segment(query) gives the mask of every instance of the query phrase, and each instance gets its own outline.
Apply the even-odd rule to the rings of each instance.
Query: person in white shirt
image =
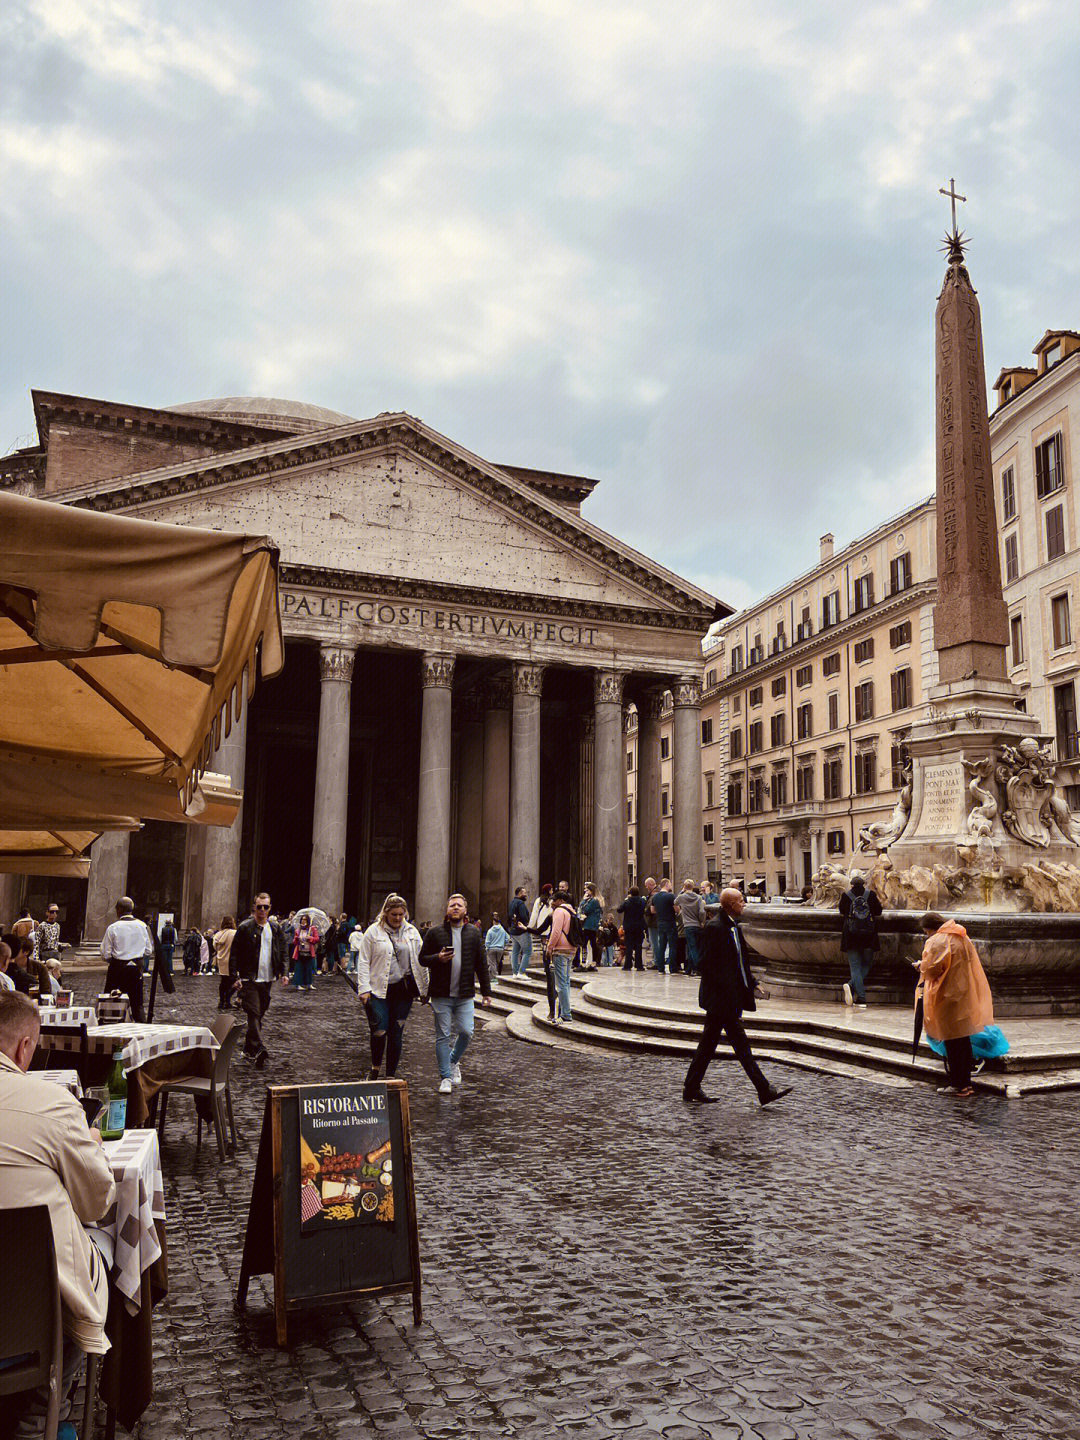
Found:
[[[0,991],[15,991],[14,983],[7,972],[11,957],[10,947],[4,942],[0,942]]]
[[[142,985],[142,977],[145,958],[153,956],[153,944],[147,925],[135,918],[133,901],[127,897],[121,897],[116,904],[117,919],[107,928],[101,944],[101,953],[108,963],[105,986],[107,991],[118,989],[129,995],[132,1021],[140,1022],[144,1020]]]

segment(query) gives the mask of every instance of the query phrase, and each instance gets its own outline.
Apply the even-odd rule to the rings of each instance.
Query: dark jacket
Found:
[[[676,923],[675,897],[672,892],[658,888],[653,894],[649,902],[655,915],[655,924],[659,927],[674,927]]]
[[[636,937],[643,936],[645,932],[645,914],[646,902],[643,896],[628,896],[618,908],[618,913],[623,916],[623,929],[626,937]]]
[[[466,922],[461,929],[461,967],[459,989],[463,999],[475,995],[475,982],[479,981],[481,993],[486,997],[491,995],[491,984],[482,935],[473,924]],[[444,924],[433,926],[426,932],[418,958],[420,964],[426,966],[430,973],[429,998],[444,998],[449,997],[452,963],[438,959],[440,949],[453,947],[450,927]]]
[[[257,978],[261,944],[258,925],[253,916],[238,924],[229,955],[229,973],[231,977],[252,982]],[[270,921],[272,934],[271,953],[271,965],[273,977],[277,978],[285,973],[287,961],[286,941],[281,925],[274,921]]]
[[[528,922],[530,914],[530,910],[525,900],[520,897],[515,896],[510,905],[508,918],[509,922],[509,933],[513,935],[525,933],[528,928]]]
[[[749,968],[749,950],[741,931],[733,919],[723,911],[701,929],[701,966],[698,1003],[706,1012],[737,1016],[745,1010],[755,1011],[754,980]],[[741,942],[744,965],[740,965],[735,937],[736,931]]]
[[[876,893],[870,889],[865,887],[857,893],[868,896],[871,917],[873,921],[873,935],[872,939],[852,935],[848,919],[855,894],[855,890],[850,890],[841,895],[839,903],[839,912],[843,922],[841,941],[841,949],[845,951],[869,949],[876,951],[880,948],[878,933],[878,921],[882,913],[882,905]]]
[[[584,900],[579,912],[582,922],[582,927],[585,932],[598,931],[602,921],[603,909],[598,899],[590,896]]]

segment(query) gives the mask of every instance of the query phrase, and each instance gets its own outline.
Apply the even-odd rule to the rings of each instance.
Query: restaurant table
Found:
[[[130,998],[125,994],[114,995],[110,993],[98,994],[96,1005],[98,1023],[102,1024],[130,1020],[131,1005]]]
[[[76,1027],[84,1022],[92,1026],[97,1023],[97,1014],[92,1006],[71,1006],[65,1007],[47,1006],[42,1009],[40,1018],[42,1023],[49,1025],[70,1025]]]
[[[154,1130],[128,1129],[118,1141],[103,1142],[103,1150],[113,1172],[117,1193],[114,1205],[102,1220],[86,1229],[100,1232],[113,1253],[106,1330],[111,1346],[101,1365],[99,1392],[107,1411],[106,1437],[113,1437],[117,1420],[128,1431],[132,1430],[153,1396],[152,1307],[166,1295],[168,1286],[163,1183],[157,1136]]]
[[[128,1079],[128,1127],[136,1130],[147,1123],[151,1103],[164,1082],[188,1076],[208,1077],[212,1074],[215,1054],[219,1045],[208,1027],[144,1023],[129,1021],[87,1026],[87,1052],[89,1057],[98,1057],[99,1080],[107,1079],[112,1056],[119,1049],[122,1064]],[[79,1051],[81,1042],[78,1029],[69,1034],[42,1036],[38,1043],[42,1049],[63,1052]]]
[[[78,1071],[71,1069],[61,1069],[47,1069],[34,1072],[36,1078],[64,1086],[78,1099],[83,1099],[83,1088]]]

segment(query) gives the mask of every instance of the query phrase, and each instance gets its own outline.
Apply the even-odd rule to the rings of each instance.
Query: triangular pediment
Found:
[[[408,416],[395,415],[138,475],[74,498],[75,503],[180,523],[269,534],[280,546],[282,564],[515,594],[704,617],[704,627],[727,608],[510,474],[469,454]]]

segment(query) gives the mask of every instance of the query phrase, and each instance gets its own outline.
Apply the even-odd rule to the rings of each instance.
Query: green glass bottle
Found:
[[[121,1051],[117,1050],[114,1055],[114,1061],[108,1084],[108,1104],[101,1130],[102,1140],[118,1140],[125,1132],[128,1085],[121,1058]]]

